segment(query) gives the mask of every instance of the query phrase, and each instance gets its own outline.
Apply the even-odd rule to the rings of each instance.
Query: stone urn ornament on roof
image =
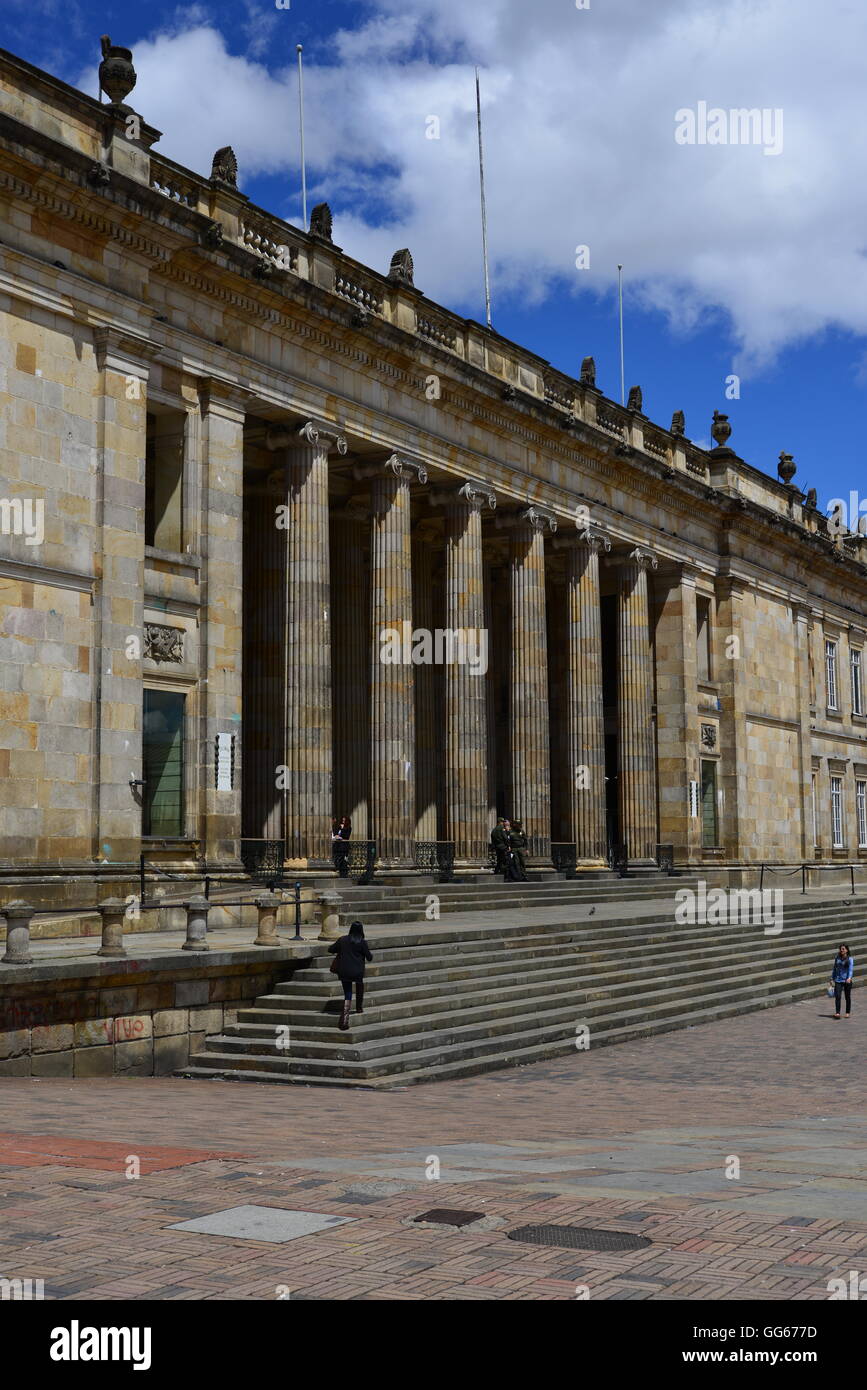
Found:
[[[136,84],[137,75],[133,65],[131,50],[121,46],[112,46],[109,35],[102,35],[101,42],[102,60],[99,67],[99,88],[107,94],[112,105],[121,106]]]
[[[796,466],[792,455],[781,451],[779,456],[778,469],[778,475],[785,485],[789,485],[796,472]]]
[[[724,448],[732,432],[732,428],[728,420],[728,416],[715,410],[714,413],[711,434],[718,448]]]

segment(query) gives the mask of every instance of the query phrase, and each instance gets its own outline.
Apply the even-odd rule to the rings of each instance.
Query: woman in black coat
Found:
[[[329,947],[329,952],[336,955],[336,961],[331,967],[340,980],[343,988],[344,1000],[338,1028],[348,1030],[352,998],[353,983],[356,987],[356,1013],[363,1013],[364,986],[363,979],[366,962],[372,961],[372,955],[365,939],[361,921],[353,921],[347,936],[342,937]]]

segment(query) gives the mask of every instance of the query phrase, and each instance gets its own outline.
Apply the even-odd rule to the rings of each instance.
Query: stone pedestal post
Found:
[[[125,901],[119,898],[109,898],[101,903],[99,909],[102,920],[102,935],[101,946],[97,954],[104,957],[125,957],[127,953],[123,944],[123,934],[126,906]]]
[[[287,675],[285,761],[283,776],[287,859],[308,867],[325,867],[331,864],[332,768],[331,607],[329,558],[328,457],[333,448],[341,455],[347,452],[346,440],[318,422],[308,422],[300,430],[272,429],[265,440],[271,450],[285,450],[286,483],[285,524],[287,539],[286,592],[286,635]]]
[[[566,695],[569,838],[575,841],[577,862],[588,866],[605,863],[607,834],[606,821],[605,767],[599,567],[600,551],[610,551],[610,540],[601,532],[582,529],[574,536],[554,543],[566,547],[567,652]]]
[[[30,927],[34,909],[30,904],[23,901],[13,901],[3,910],[6,918],[6,950],[2,959],[3,963],[22,965],[31,963],[32,959],[30,948]]]
[[[395,454],[382,466],[357,472],[372,476],[371,576],[371,801],[372,839],[376,840],[378,861],[382,867],[411,867],[415,826],[415,721],[413,679],[414,668],[411,659],[412,609],[411,542],[411,482],[426,483],[427,474],[423,464]]]
[[[320,924],[319,940],[337,940],[341,935],[340,913],[343,901],[338,893],[328,892],[318,894],[318,909]]]
[[[188,951],[208,951],[207,934],[208,915],[210,907],[209,901],[201,895],[196,895],[186,901],[184,905],[187,912],[187,932],[186,939],[181,949]]]
[[[446,504],[446,629],[453,634],[454,650],[446,653],[445,678],[446,766],[446,838],[454,842],[456,865],[479,867],[487,864],[488,820],[487,735],[487,673],[489,657],[489,634],[486,623],[481,510],[496,507],[496,495],[483,485],[468,481],[454,493],[437,495],[436,501]]]
[[[497,518],[497,524],[511,528],[510,566],[511,624],[509,691],[510,757],[509,814],[521,820],[528,838],[530,858],[550,862],[550,834],[551,804],[544,537],[558,528],[554,515],[533,505],[513,517]]]
[[[621,840],[626,843],[630,863],[654,863],[657,827],[655,747],[653,720],[653,676],[647,570],[658,566],[655,556],[637,548],[626,557],[617,560],[619,589],[619,663],[618,708],[619,770],[618,793]]]
[[[279,909],[284,900],[279,894],[269,892],[258,896],[255,900],[258,917],[258,932],[253,944],[259,946],[278,946],[282,944],[277,933],[277,918]]]

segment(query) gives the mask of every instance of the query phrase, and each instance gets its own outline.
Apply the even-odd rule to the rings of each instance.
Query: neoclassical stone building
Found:
[[[631,862],[651,862],[664,844],[681,864],[829,861],[867,856],[867,712],[864,665],[867,541],[835,530],[794,483],[786,454],[774,478],[736,456],[718,416],[710,452],[692,445],[677,414],[667,430],[647,419],[637,389],[624,409],[597,390],[591,358],[576,381],[510,341],[431,302],[415,284],[410,254],[399,251],[386,274],[358,264],[335,244],[324,204],[304,234],[253,205],[237,188],[233,153],[219,150],[208,178],[158,155],[159,133],[124,103],[133,83],[128,54],[105,45],[103,105],[7,53],[0,58],[0,869],[11,892],[29,875],[92,879],[130,870],[140,856],[226,870],[239,865],[243,845],[278,841],[293,868],[323,871],[331,864],[331,817],[349,814],[355,839],[375,841],[382,869],[411,869],[420,843],[452,842],[459,867],[486,865],[489,832],[498,813],[522,817],[539,862],[558,844],[592,867],[625,842]]]

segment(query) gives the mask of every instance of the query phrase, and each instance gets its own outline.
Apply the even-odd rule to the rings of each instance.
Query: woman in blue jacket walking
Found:
[[[851,1010],[851,997],[852,981],[854,970],[854,961],[850,954],[848,946],[841,943],[838,948],[838,952],[833,965],[831,981],[834,988],[835,1010],[834,1018],[839,1020],[840,1016],[841,995],[845,992],[846,1006],[846,1018],[850,1018]]]

